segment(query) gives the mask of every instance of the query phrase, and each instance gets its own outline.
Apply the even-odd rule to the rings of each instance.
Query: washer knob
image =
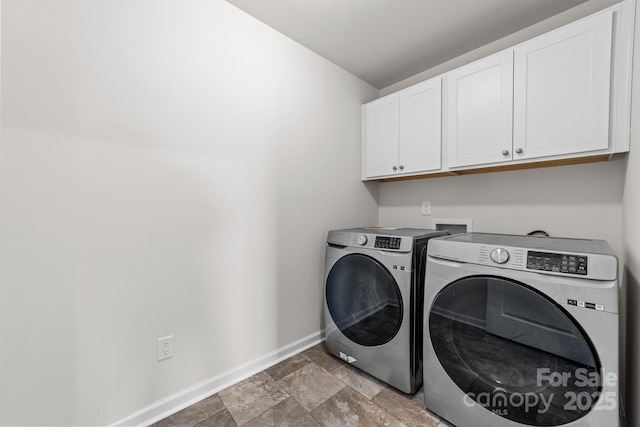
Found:
[[[362,246],[366,244],[368,240],[366,235],[359,235],[357,239],[357,243]]]
[[[491,260],[498,264],[502,264],[506,263],[509,259],[510,254],[507,250],[500,248],[498,248],[493,250],[490,254]]]

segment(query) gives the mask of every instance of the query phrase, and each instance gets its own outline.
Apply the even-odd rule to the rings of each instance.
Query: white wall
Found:
[[[624,181],[624,160],[620,158],[607,162],[517,171],[511,171],[381,183],[379,191],[380,208],[379,225],[390,227],[404,225],[431,228],[431,218],[460,219],[472,219],[473,231],[524,234],[541,229],[556,237],[594,238],[607,240],[618,255],[622,253],[621,232],[622,210],[622,196]],[[431,201],[432,211],[431,216],[422,216],[422,201]]]
[[[585,2],[554,16],[490,43],[472,51],[450,60],[396,83],[381,89],[379,94],[384,95],[392,93],[412,85],[447,72],[464,65],[511,47],[515,45],[574,21],[621,2],[623,0],[586,0]]]
[[[360,183],[360,104],[379,95],[375,89],[220,0],[55,0],[2,0],[2,143],[0,157],[0,417],[0,425],[98,425],[113,422],[157,400],[320,330],[321,287],[327,229],[377,223],[376,185]],[[174,334],[174,358],[156,363],[156,338]]]
[[[625,310],[624,323],[626,329],[625,374],[622,379],[626,390],[626,409],[629,426],[640,426],[640,370],[638,363],[640,356],[640,231],[640,92],[640,7],[636,7],[636,27],[634,49],[634,63],[632,103],[631,149],[627,159],[623,203],[623,238],[625,261],[623,288],[623,306]]]

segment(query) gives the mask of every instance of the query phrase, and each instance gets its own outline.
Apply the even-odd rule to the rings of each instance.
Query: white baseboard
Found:
[[[110,425],[111,427],[130,426],[142,427],[150,425],[175,413],[257,373],[313,346],[325,340],[324,331],[319,331],[282,347],[271,353],[253,360],[173,394],[142,409]]]

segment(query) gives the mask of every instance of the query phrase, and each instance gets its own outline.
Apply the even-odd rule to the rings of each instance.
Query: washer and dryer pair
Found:
[[[330,231],[327,248],[325,299],[325,331],[328,349],[339,357],[406,393],[415,393],[424,381],[425,407],[459,427],[489,425],[499,427],[526,426],[619,426],[621,404],[618,371],[618,262],[609,245],[604,241],[474,233],[443,236],[446,232],[409,229],[352,229]]]

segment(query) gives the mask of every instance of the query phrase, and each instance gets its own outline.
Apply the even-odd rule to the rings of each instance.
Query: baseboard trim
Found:
[[[255,359],[237,367],[224,372],[171,395],[148,406],[110,425],[112,427],[134,426],[139,427],[148,426],[206,398],[211,396],[228,387],[307,349],[325,340],[324,331],[318,331],[283,347],[273,352]]]

